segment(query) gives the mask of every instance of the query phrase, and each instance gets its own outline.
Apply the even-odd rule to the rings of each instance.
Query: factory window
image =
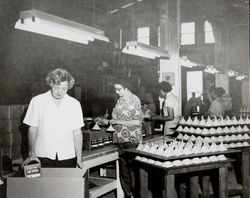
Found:
[[[145,43],[143,44],[148,44],[149,46],[150,42],[150,31],[149,27],[141,27],[143,28],[138,28],[137,31],[137,38],[138,42]]]
[[[188,71],[187,74],[187,79],[186,83],[187,87],[187,97],[188,101],[192,96],[192,93],[195,93],[196,95],[196,97],[201,97],[202,99],[203,87],[203,75],[202,71]]]
[[[193,22],[190,22],[186,23],[182,23],[181,26],[181,45],[190,45],[195,43],[195,23]]]
[[[212,28],[211,23],[210,23],[207,21],[205,21],[204,31],[205,33],[205,43],[213,43],[215,42]]]
[[[159,25],[157,34],[158,42],[158,47],[162,46],[161,45],[160,32],[161,30]]]

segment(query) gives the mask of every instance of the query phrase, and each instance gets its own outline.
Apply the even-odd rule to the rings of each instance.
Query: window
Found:
[[[204,31],[205,33],[205,43],[213,43],[215,42],[212,28],[211,23],[210,23],[207,21],[205,21]]]
[[[186,23],[182,23],[181,28],[181,45],[186,45],[195,44],[195,23],[193,22],[190,22]]]
[[[158,47],[162,46],[161,45],[161,41],[160,36],[161,36],[160,32],[161,30],[159,25],[157,34],[158,42]]]
[[[196,97],[202,97],[203,89],[203,75],[202,71],[188,71],[187,74],[187,79],[186,83],[187,87],[187,99],[191,98],[193,92],[196,93]]]
[[[141,27],[143,28],[138,28],[137,31],[137,38],[138,42],[139,42],[149,45],[150,43],[150,31],[149,27]]]

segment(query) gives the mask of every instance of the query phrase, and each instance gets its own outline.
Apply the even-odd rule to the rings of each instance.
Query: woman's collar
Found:
[[[131,95],[132,94],[130,90],[126,89],[125,95],[122,97],[120,98],[126,101],[128,101]]]

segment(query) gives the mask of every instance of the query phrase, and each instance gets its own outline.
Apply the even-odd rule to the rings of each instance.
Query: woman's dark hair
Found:
[[[113,84],[120,84],[123,88],[127,88],[127,89],[131,90],[131,88],[130,79],[126,77],[127,78],[123,77],[117,77],[113,82]]]
[[[222,97],[225,92],[225,90],[221,87],[217,87],[219,88],[215,88],[214,91],[214,92],[217,96],[218,97]]]
[[[157,88],[158,91],[162,90],[167,93],[171,91],[172,89],[172,85],[169,83],[165,81],[163,81],[159,83],[157,87]]]

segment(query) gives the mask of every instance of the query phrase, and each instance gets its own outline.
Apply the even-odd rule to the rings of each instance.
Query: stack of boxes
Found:
[[[25,135],[27,138],[27,127],[24,127],[26,126],[22,124],[22,121],[27,105],[0,105],[0,146],[3,150],[3,155],[6,155],[13,160],[21,159],[22,158],[21,154],[21,150],[23,150],[25,145],[24,144],[24,139]]]

